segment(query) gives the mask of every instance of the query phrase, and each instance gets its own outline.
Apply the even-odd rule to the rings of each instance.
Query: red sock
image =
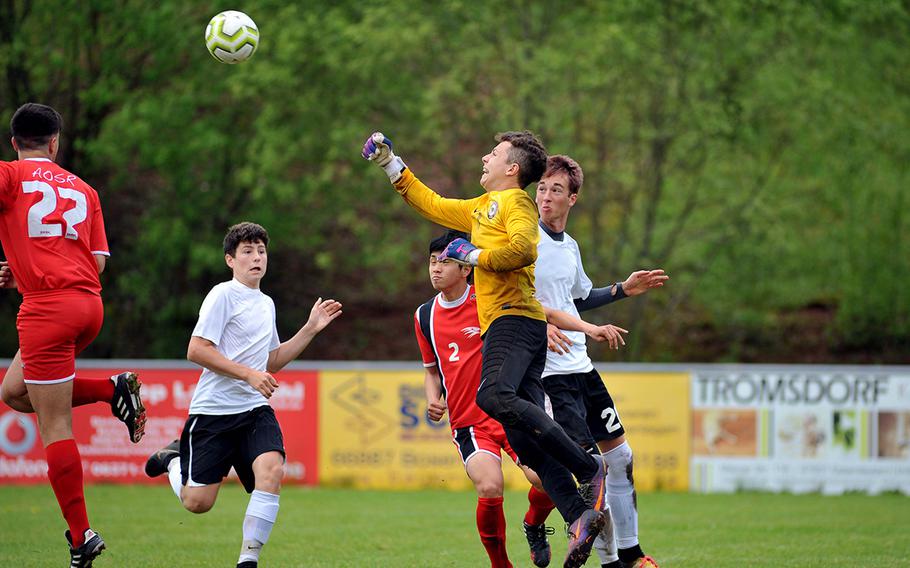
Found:
[[[48,476],[62,513],[68,525],[73,541],[73,547],[77,547],[84,543],[84,533],[89,527],[83,489],[83,473],[80,455],[74,439],[66,439],[48,445],[45,450],[48,467]]]
[[[544,523],[550,513],[555,507],[555,505],[546,493],[538,490],[532,486],[529,491],[528,496],[529,504],[529,508],[523,521],[529,525],[539,525]]]
[[[114,391],[114,383],[109,378],[99,379],[89,379],[77,377],[73,381],[73,385],[72,406],[74,407],[99,402],[105,402],[109,403],[113,397]]]
[[[503,511],[503,497],[489,498],[478,497],[478,501],[476,517],[477,526],[481,541],[484,546],[491,561],[491,568],[513,568],[509,561],[506,549],[505,519]]]

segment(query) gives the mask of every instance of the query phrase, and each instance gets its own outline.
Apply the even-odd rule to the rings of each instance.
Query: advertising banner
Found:
[[[138,483],[160,482],[144,475],[144,464],[149,455],[180,436],[199,373],[197,369],[134,368],[143,384],[142,393],[148,416],[145,436],[139,444],[129,443],[125,426],[112,415],[109,404],[97,403],[75,408],[73,414],[73,431],[82,457],[85,482]],[[285,482],[314,484],[318,482],[317,453],[317,430],[318,379],[315,371],[285,371],[276,375],[280,385],[271,401],[283,430],[288,461]],[[0,483],[46,483],[47,466],[34,414],[19,414],[0,402]],[[109,369],[79,368],[77,374],[84,377],[106,377],[117,371]]]
[[[621,373],[602,371],[601,375],[612,397],[626,433],[626,438],[633,450],[635,486],[637,491],[664,490],[686,491],[689,487],[689,443],[690,439],[689,400],[689,373],[661,373],[625,372]]]
[[[422,369],[413,371],[325,371],[321,373],[320,399],[320,481],[325,484],[363,488],[400,489],[432,487],[436,488],[465,489],[473,487],[465,472],[460,456],[452,440],[451,430],[447,420],[437,423],[427,419]],[[503,455],[503,468],[507,487],[527,488],[528,484],[520,470],[508,456]]]
[[[692,374],[692,489],[700,491],[731,491],[742,489],[801,492],[816,491],[835,494],[850,491],[877,492],[895,490],[910,494],[910,374],[870,371],[822,370],[807,371],[697,371]]]

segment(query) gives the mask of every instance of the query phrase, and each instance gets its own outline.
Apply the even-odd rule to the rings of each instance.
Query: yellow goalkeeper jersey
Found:
[[[407,168],[393,185],[405,201],[426,218],[441,225],[470,233],[472,243],[482,250],[475,271],[475,287],[481,333],[485,332],[496,318],[508,315],[517,315],[547,321],[542,306],[535,296],[534,279],[534,265],[539,237],[537,207],[526,192],[518,188],[491,192],[468,200],[443,198],[424,184]]]

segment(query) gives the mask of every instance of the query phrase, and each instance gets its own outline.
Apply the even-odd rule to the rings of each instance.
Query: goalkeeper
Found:
[[[452,229],[471,232],[473,243],[459,238],[451,242],[437,259],[448,258],[474,267],[478,315],[483,340],[481,380],[476,401],[487,414],[503,424],[508,440],[522,463],[538,473],[547,492],[571,528],[565,568],[582,566],[590,553],[593,541],[604,523],[606,465],[601,456],[593,456],[572,440],[543,410],[544,393],[541,380],[547,352],[547,325],[543,308],[534,295],[534,267],[539,239],[537,209],[523,188],[539,180],[545,169],[547,158],[545,147],[530,131],[498,133],[495,147],[484,157],[480,184],[486,193],[469,200],[443,198],[421,182],[392,151],[392,143],[381,133],[373,133],[363,145],[362,156],[382,167],[400,195],[425,218]],[[596,497],[593,509],[589,509],[579,495],[572,474],[581,483],[591,484]]]

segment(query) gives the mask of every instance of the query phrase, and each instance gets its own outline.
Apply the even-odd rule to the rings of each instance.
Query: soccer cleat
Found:
[[[77,548],[72,548],[72,538],[69,530],[65,530],[65,536],[70,546],[71,561],[70,568],[90,568],[94,560],[106,547],[104,542],[100,535],[88,528],[84,534],[84,543]]]
[[[256,568],[258,567],[258,563],[254,561],[245,561],[237,564],[236,568]]]
[[[141,384],[136,373],[129,371],[110,377],[114,384],[114,393],[111,403],[112,414],[127,425],[130,439],[133,443],[137,443],[143,438],[146,421],[146,413],[140,397]]]
[[[652,557],[648,556],[644,556],[635,560],[633,563],[628,565],[629,568],[660,568],[656,562]]]
[[[538,567],[545,567],[549,565],[551,558],[551,549],[546,535],[555,533],[555,529],[548,527],[543,524],[533,525],[523,522],[524,532],[529,546],[531,559],[533,564]]]
[[[597,471],[590,481],[580,484],[579,488],[579,492],[586,505],[598,511],[605,511],[608,507],[606,496],[606,489],[608,465],[604,456],[601,455],[591,456],[597,461],[598,467]]]
[[[587,509],[569,528],[569,538],[567,554],[564,563],[564,568],[578,568],[584,565],[590,554],[596,537],[599,533],[605,521],[604,513],[593,509]]]
[[[157,451],[149,457],[145,465],[145,473],[150,477],[156,477],[167,472],[169,463],[172,459],[179,458],[179,440],[176,439],[163,448]]]

